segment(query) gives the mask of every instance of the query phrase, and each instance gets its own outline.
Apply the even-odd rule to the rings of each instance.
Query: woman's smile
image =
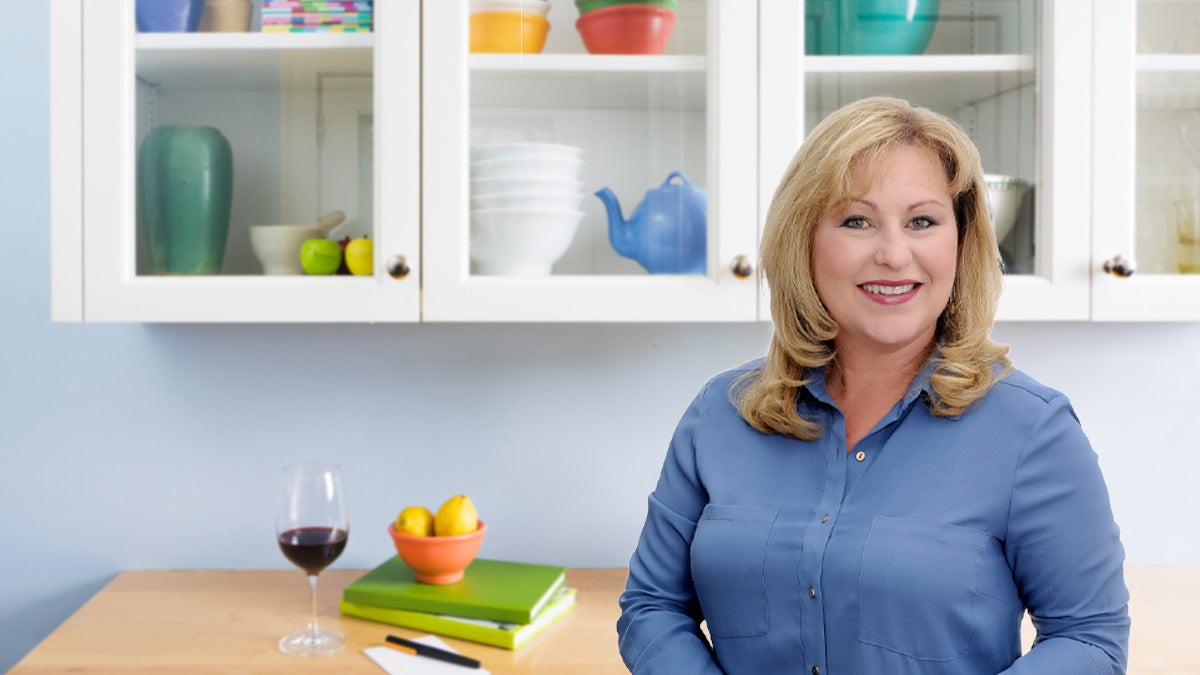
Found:
[[[900,304],[909,301],[915,294],[922,284],[912,281],[873,281],[858,285],[860,289],[872,300],[881,304],[891,305]]]

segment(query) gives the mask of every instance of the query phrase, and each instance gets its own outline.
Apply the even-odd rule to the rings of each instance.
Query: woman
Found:
[[[809,673],[823,675],[1124,673],[1129,625],[1122,548],[1097,460],[1066,397],[1011,368],[1005,348],[988,339],[1003,278],[978,153],[953,122],[897,99],[871,98],[845,106],[816,127],[790,165],[770,207],[762,245],[762,268],[770,285],[774,334],[766,357],[712,379],[685,412],[674,434],[631,566],[618,626],[621,654],[633,673]],[[1034,647],[1022,657],[1019,624],[1026,609],[1038,631]]]

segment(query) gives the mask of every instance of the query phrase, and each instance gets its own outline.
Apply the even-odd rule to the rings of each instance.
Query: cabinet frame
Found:
[[[1093,106],[1095,122],[1094,132],[1095,166],[1092,189],[1094,225],[1090,266],[1092,277],[1092,319],[1096,321],[1200,321],[1200,274],[1148,274],[1136,272],[1127,279],[1103,272],[1104,263],[1118,255],[1136,261],[1135,239],[1136,225],[1137,175],[1136,128],[1139,71],[1168,70],[1177,59],[1139,55],[1137,47],[1137,0],[1109,3],[1097,14],[1094,23],[1095,102]]]
[[[419,29],[405,15],[419,10],[419,0],[390,0],[375,13],[375,31],[391,39],[366,38],[373,51],[375,114],[390,119],[375,132],[374,185],[388,187],[374,191],[376,274],[362,277],[274,277],[257,275],[171,276],[138,275],[136,269],[136,121],[135,68],[140,34],[134,28],[134,0],[94,3],[75,0],[54,0],[51,11],[70,31],[54,26],[55,51],[64,50],[55,66],[55,111],[63,117],[54,119],[56,165],[51,177],[56,202],[63,202],[54,219],[55,245],[54,318],[65,321],[211,322],[411,322],[419,320],[419,170],[416,159],[420,146],[419,106]],[[225,34],[179,34],[176,40],[155,35],[145,38],[152,48],[261,49],[267,59],[278,49],[306,49],[305,35]],[[387,257],[400,251],[414,272],[401,281],[389,277],[384,270]],[[73,208],[75,190],[72,143],[79,147],[79,210]],[[68,264],[77,248],[81,259],[78,295]],[[78,137],[72,137],[76,127],[72,109],[78,110]],[[72,67],[75,52],[80,66]]]
[[[469,258],[469,84],[472,56],[468,51],[468,9],[463,2],[426,2],[422,20],[427,38],[424,44],[424,202],[426,263],[423,275],[423,321],[457,321],[754,321],[757,317],[757,282],[735,276],[731,268],[737,255],[757,258],[756,185],[753,175],[757,165],[758,141],[755,124],[758,86],[756,59],[757,18],[754,5],[740,0],[707,0],[708,23],[707,122],[707,175],[709,234],[707,275],[557,275],[535,278],[472,276]],[[639,61],[668,57],[582,57],[570,60],[596,62],[598,70],[636,68]],[[537,54],[523,57],[532,62],[554,56]],[[624,203],[626,217],[636,204]]]
[[[1090,22],[1091,3],[1070,3],[1059,0],[1048,0],[1040,4],[1042,32],[1038,37],[1042,104],[1039,114],[1042,127],[1040,172],[1035,183],[1037,199],[1037,275],[1006,275],[997,320],[1086,320],[1089,316],[1088,248],[1089,220],[1079,215],[1090,213],[1091,129],[1090,118],[1079,119],[1080,101],[1091,101],[1091,45],[1088,32],[1055,28]],[[824,68],[845,68],[845,72],[859,72],[865,63],[899,73],[928,71],[930,67],[967,70],[997,61],[994,57],[895,56],[873,57],[807,57],[803,41],[805,14],[803,4],[789,0],[761,0],[761,81],[776,83],[764,87],[760,118],[763,152],[760,168],[760,219],[764,219],[776,182],[805,136],[805,81],[808,63],[822,63]]]
[[[84,319],[83,206],[83,101],[82,97],[83,75],[82,47],[83,43],[82,0],[53,0],[48,7],[49,32],[50,168],[51,319],[56,322],[78,322]]]

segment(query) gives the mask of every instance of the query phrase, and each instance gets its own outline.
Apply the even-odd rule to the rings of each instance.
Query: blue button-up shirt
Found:
[[[818,675],[1124,674],[1129,626],[1122,547],[1097,459],[1066,397],[1018,371],[1000,381],[966,413],[955,417],[933,417],[928,406],[930,365],[916,377],[907,393],[847,455],[844,420],[817,371],[797,399],[804,415],[820,421],[826,433],[808,442],[758,432],[743,421],[728,397],[731,383],[755,362],[713,378],[685,412],[673,437],[631,566],[618,627],[621,654],[633,673],[812,673]],[[1027,609],[1039,634],[1033,648],[1022,657],[1019,622]],[[712,649],[699,626],[706,621]]]

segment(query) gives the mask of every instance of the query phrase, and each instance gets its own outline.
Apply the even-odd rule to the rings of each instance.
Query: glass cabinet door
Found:
[[[290,3],[254,2],[246,24],[220,32],[207,14],[198,30],[178,31],[152,23],[157,17],[139,16],[135,0],[82,4],[84,320],[183,321],[414,321],[419,319],[419,52],[418,0],[390,0],[331,15]]]
[[[756,5],[735,0],[679,0],[664,13],[653,5],[608,8],[604,2],[517,0],[512,8],[500,2],[429,0],[423,4],[423,81],[423,319],[435,321],[622,321],[755,320],[757,296],[754,265],[756,238]]]
[[[1093,316],[1100,320],[1200,320],[1200,174],[1200,3],[1184,0],[1140,0],[1135,2],[1105,3],[1097,10],[1096,61],[1097,72],[1095,205],[1096,229],[1093,254],[1096,277]],[[1114,261],[1126,264],[1134,274],[1103,274],[1104,270],[1114,271]]]
[[[786,165],[806,134],[829,113],[855,100],[876,95],[895,96],[946,115],[961,125],[979,148],[1007,276],[1000,311],[1001,319],[1079,319],[1087,317],[1086,222],[1089,155],[1088,121],[1077,105],[1091,94],[1087,31],[1068,30],[1086,18],[1088,8],[1072,3],[1025,0],[819,0],[764,0],[762,27],[762,201],[767,204]]]

